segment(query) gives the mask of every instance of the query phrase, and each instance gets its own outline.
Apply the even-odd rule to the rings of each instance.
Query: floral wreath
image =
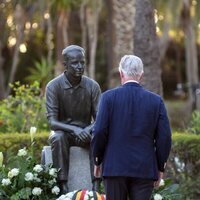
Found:
[[[106,200],[105,194],[99,194],[99,193],[95,191],[91,191],[86,189],[81,189],[83,190],[77,190],[70,192],[65,195],[61,195],[57,200]]]

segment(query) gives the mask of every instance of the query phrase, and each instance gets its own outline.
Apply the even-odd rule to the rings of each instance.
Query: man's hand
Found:
[[[96,166],[98,165],[94,165],[94,177],[96,178],[100,178],[101,176],[102,171],[101,166],[101,165]]]
[[[154,182],[154,187],[159,187],[161,179],[163,179],[163,172],[159,172],[158,176],[158,180]]]

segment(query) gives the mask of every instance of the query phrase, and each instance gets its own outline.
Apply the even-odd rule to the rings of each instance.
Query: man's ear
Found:
[[[139,82],[141,82],[143,78],[144,74],[145,73],[142,73],[139,79]]]
[[[63,64],[66,70],[68,68],[67,65],[68,67],[67,62],[68,61],[63,61]]]
[[[122,71],[119,71],[121,79],[122,77],[123,79],[124,75]]]

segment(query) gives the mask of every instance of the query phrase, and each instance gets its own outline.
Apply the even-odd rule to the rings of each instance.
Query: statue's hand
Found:
[[[82,130],[82,131],[78,136],[78,137],[82,142],[87,143],[85,142],[90,142],[91,140],[91,136],[90,132],[86,130]]]

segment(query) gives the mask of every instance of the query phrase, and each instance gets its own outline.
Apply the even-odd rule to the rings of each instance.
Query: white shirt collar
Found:
[[[138,83],[139,85],[139,82],[134,80],[129,80],[123,83],[125,84],[131,82]]]

